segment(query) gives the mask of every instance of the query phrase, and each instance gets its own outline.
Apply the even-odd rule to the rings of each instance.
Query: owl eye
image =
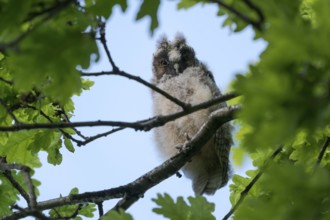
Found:
[[[169,63],[169,61],[164,59],[163,58],[160,62],[161,65],[164,66],[168,65]]]

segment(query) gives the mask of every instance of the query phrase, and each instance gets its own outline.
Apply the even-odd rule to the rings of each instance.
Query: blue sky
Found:
[[[206,63],[214,75],[216,81],[222,91],[226,91],[227,86],[237,73],[245,73],[249,64],[258,61],[258,56],[265,46],[265,42],[253,41],[252,30],[247,30],[238,34],[232,32],[227,28],[221,28],[222,18],[216,17],[217,5],[197,6],[188,10],[177,11],[175,1],[162,1],[159,13],[160,25],[152,37],[149,33],[149,18],[136,23],[135,18],[140,2],[130,0],[128,10],[123,14],[117,6],[107,24],[107,37],[108,45],[114,60],[119,68],[149,81],[152,76],[151,64],[157,41],[161,35],[166,34],[170,40],[179,32],[185,35],[189,44],[194,48],[198,58]],[[78,187],[81,192],[102,190],[129,183],[161,163],[162,161],[155,151],[155,145],[153,141],[153,132],[137,132],[133,130],[125,130],[105,138],[97,140],[86,146],[76,147],[76,152],[72,154],[63,149],[64,158],[62,164],[58,166],[49,165],[45,160],[46,156],[42,155],[43,161],[43,167],[36,170],[35,177],[42,182],[39,200],[41,201],[68,194],[73,187]],[[76,111],[72,121],[106,120],[133,121],[152,117],[151,91],[138,83],[116,76],[102,76],[104,77],[91,78],[95,83],[91,90],[84,93],[79,97],[74,98]],[[168,193],[174,198],[180,196],[187,197],[193,195],[190,179],[172,177],[146,192],[144,199],[140,200],[128,210],[136,220],[149,219],[164,219],[150,211],[157,205],[150,200],[156,197],[158,193]],[[206,198],[216,204],[215,216],[219,219],[230,210],[229,193],[229,187],[225,186],[214,195]],[[105,71],[111,69],[104,52],[101,47],[101,60],[91,67],[90,71]],[[87,135],[93,135],[105,131],[104,128],[83,128],[82,131]],[[234,173],[242,174],[252,166],[246,161],[242,167],[233,166]],[[105,202],[105,210],[112,207],[117,201]]]

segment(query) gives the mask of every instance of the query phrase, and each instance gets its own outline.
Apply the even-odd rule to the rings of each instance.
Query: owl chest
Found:
[[[183,76],[181,77],[175,77],[178,79],[169,80],[159,85],[159,89],[160,88],[181,101],[188,104],[195,105],[212,99],[213,97],[211,90],[208,86],[203,83],[198,77],[194,78],[190,77],[186,78]],[[179,142],[185,142],[189,138],[196,134],[199,129],[206,121],[208,117],[209,113],[209,109],[205,109],[193,113],[175,120],[165,125],[165,133],[168,132],[177,137],[175,139]],[[155,115],[168,115],[182,110],[182,108],[161,95],[159,94],[154,94],[154,110]]]

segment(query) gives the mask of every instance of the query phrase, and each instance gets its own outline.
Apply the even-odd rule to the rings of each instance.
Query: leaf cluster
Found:
[[[183,197],[178,197],[176,202],[167,194],[162,195],[158,194],[157,198],[153,200],[159,207],[153,209],[154,213],[160,214],[169,219],[174,220],[186,219],[187,220],[196,220],[201,219],[210,220],[214,220],[216,219],[212,214],[215,208],[215,204],[207,202],[205,198],[200,196],[194,197],[189,197],[188,200],[190,204],[189,206],[184,200]]]
[[[250,149],[258,147],[282,144],[293,139],[301,130],[313,135],[318,129],[322,129],[328,125],[329,119],[329,91],[330,79],[328,62],[330,53],[325,47],[330,30],[324,24],[326,14],[322,12],[324,8],[329,9],[330,5],[328,1],[316,1],[312,4],[298,4],[300,1],[292,1],[286,5],[279,2],[267,1],[267,4],[260,4],[267,15],[267,29],[261,36],[269,44],[260,57],[260,62],[250,66],[250,73],[246,75],[238,75],[234,88],[244,95],[242,102],[245,108],[242,114],[243,121],[251,128],[244,138],[242,145]]]
[[[275,147],[280,145],[284,147],[282,153],[272,161],[270,167],[264,170],[261,178],[248,193],[244,201],[234,215],[234,219],[329,219],[329,150],[328,146],[329,132],[329,81],[329,52],[325,47],[330,32],[329,23],[325,21],[326,14],[325,10],[330,10],[330,1],[266,1],[257,3],[265,15],[264,31],[255,33],[257,38],[261,38],[267,42],[267,47],[261,55],[259,62],[250,65],[249,73],[238,75],[234,84],[234,89],[244,95],[239,101],[245,106],[240,116],[239,130],[236,137],[240,142],[240,147],[249,153],[255,166],[260,170]],[[242,196],[242,192],[252,179],[257,175],[258,171],[249,171],[246,177],[235,175],[231,187],[231,201],[234,206]],[[234,19],[230,21],[236,23]]]

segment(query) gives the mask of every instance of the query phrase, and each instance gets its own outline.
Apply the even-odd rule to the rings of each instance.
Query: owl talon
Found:
[[[191,138],[187,132],[184,134],[187,142],[188,142],[192,139]]]
[[[179,178],[183,177],[181,176],[183,175],[179,172],[176,172],[176,176]]]
[[[176,145],[175,148],[180,152],[184,151],[183,150],[184,145],[178,144],[180,145]]]

